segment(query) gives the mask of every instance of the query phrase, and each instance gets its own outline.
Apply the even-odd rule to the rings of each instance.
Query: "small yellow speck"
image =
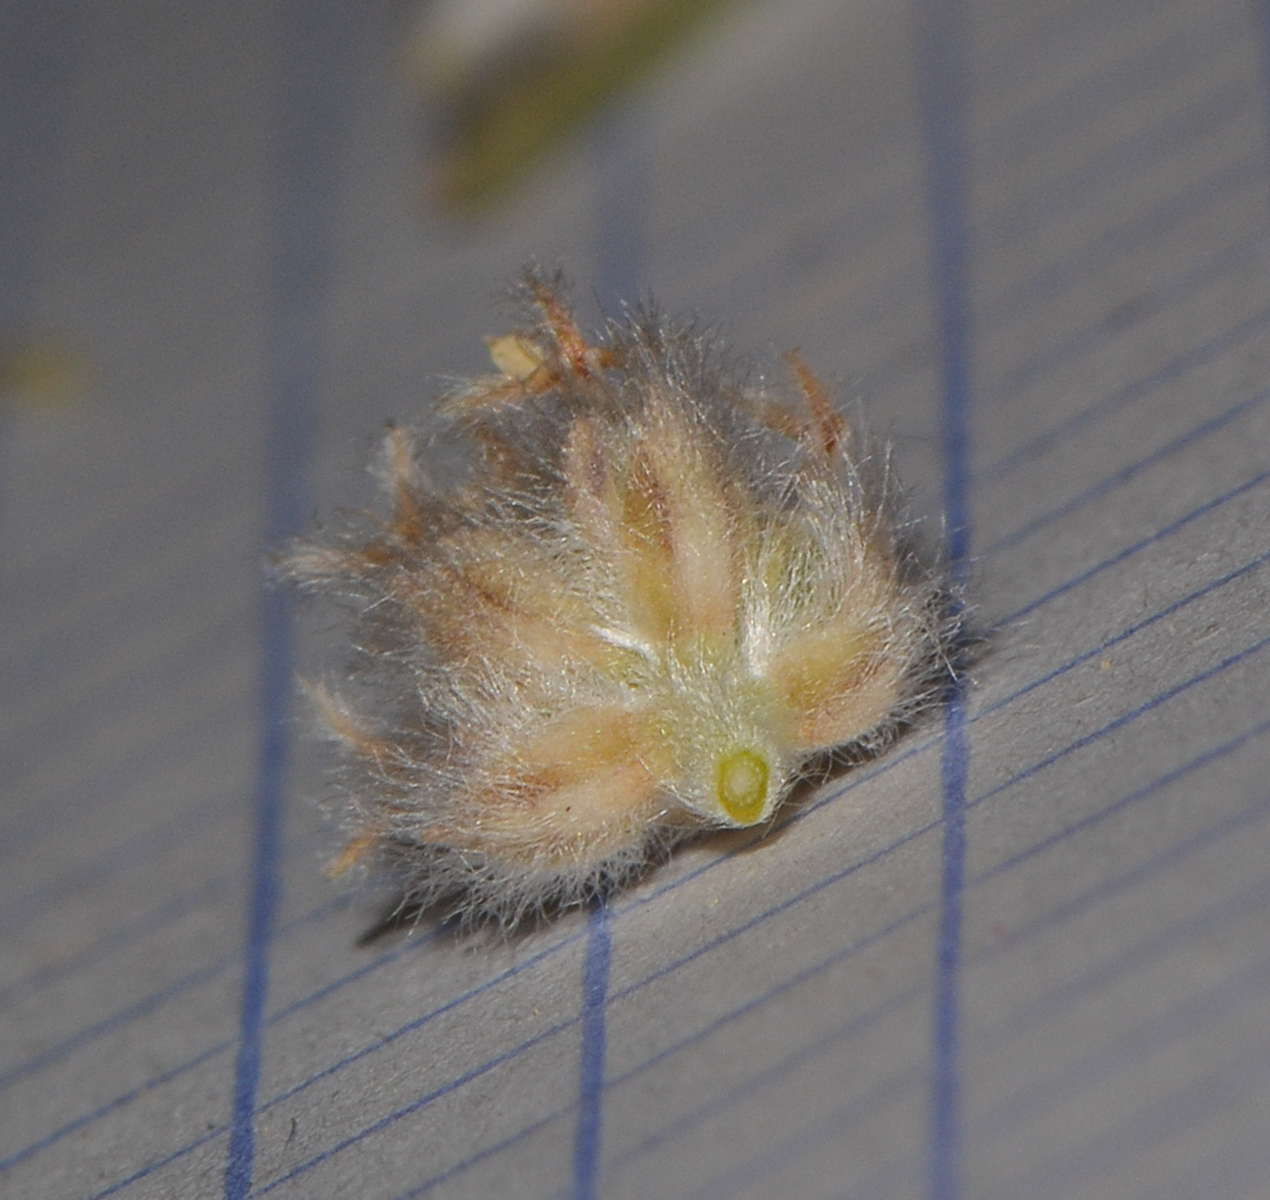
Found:
[[[491,359],[497,369],[510,378],[524,382],[543,366],[543,356],[529,339],[517,334],[486,338]]]
[[[50,408],[78,400],[86,390],[87,370],[82,357],[59,340],[45,338],[9,346],[0,351],[0,397],[7,401],[30,408]]]

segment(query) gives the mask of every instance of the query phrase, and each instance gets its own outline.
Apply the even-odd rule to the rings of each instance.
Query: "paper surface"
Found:
[[[739,7],[484,222],[458,228],[419,212],[415,116],[394,72],[395,8],[344,3],[3,5],[2,340],[62,338],[86,363],[85,385],[60,403],[6,403],[0,452],[0,860],[0,1195],[8,1197],[732,1197],[1259,1198],[1270,1172],[1270,265],[1266,18],[1261,8],[1218,0],[1037,4],[792,0]],[[828,784],[772,836],[693,845],[597,916],[578,912],[509,942],[464,940],[426,926],[359,945],[381,899],[328,884],[319,868],[338,843],[317,812],[322,773],[290,677],[330,629],[261,589],[262,560],[277,538],[336,506],[370,502],[363,465],[387,418],[416,418],[445,378],[481,367],[503,285],[529,257],[562,262],[589,313],[633,293],[720,324],[734,344],[768,359],[793,345],[890,435],[919,510],[959,530],[974,620],[988,636],[960,703],[923,721],[882,758]]]

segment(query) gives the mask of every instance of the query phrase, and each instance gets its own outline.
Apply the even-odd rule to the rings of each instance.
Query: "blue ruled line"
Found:
[[[596,1200],[598,1171],[602,1128],[602,1099],[604,1084],[606,1038],[606,1010],[611,958],[611,938],[608,906],[598,901],[590,914],[587,948],[583,973],[583,990],[578,1122],[576,1127],[573,1169],[572,1200]]]
[[[1136,460],[992,542],[982,549],[984,557],[1006,550],[1031,537],[1050,524],[1072,514],[1085,505],[1112,490],[1123,485],[1159,463],[1189,449],[1196,442],[1219,430],[1270,401],[1270,388],[1247,397],[1212,418],[1189,430],[1152,453]]]
[[[1165,362],[1153,372],[1083,407],[1047,430],[1036,435],[981,469],[976,476],[976,483],[993,482],[1009,475],[1060,445],[1068,442],[1085,427],[1152,394],[1192,370],[1205,366],[1227,352],[1261,341],[1270,327],[1270,305],[1260,310],[1201,345],[1190,347]]]
[[[282,82],[277,97],[276,168],[272,274],[273,307],[268,348],[271,398],[265,426],[265,543],[272,547],[301,531],[308,514],[307,468],[315,435],[321,328],[332,263],[332,233],[339,169],[340,82],[348,77],[343,61],[351,40],[348,20],[356,11],[338,3],[317,4],[309,0],[286,0],[278,6],[275,36]],[[288,727],[293,668],[293,614],[290,594],[272,590],[262,600],[261,744],[255,796],[255,843],[229,1144],[224,1180],[224,1200],[245,1200],[253,1183],[257,1094],[261,1070],[269,973],[269,949],[280,891],[279,859],[283,801],[288,765]]]
[[[1030,181],[1024,193],[988,214],[982,214],[975,231],[980,247],[994,250],[1024,241],[1040,226],[1081,206],[1098,206],[1115,186],[1167,162],[1193,145],[1200,146],[1230,132],[1235,123],[1248,115],[1252,101],[1244,79],[1219,77],[1214,88],[1195,97],[1181,113],[1164,109],[1130,138],[1113,142],[1064,172],[1062,187],[1055,187],[1051,179],[1040,177]]]
[[[971,399],[970,328],[965,172],[963,137],[966,14],[959,0],[926,0],[919,12],[919,76],[926,140],[927,202],[929,211],[943,397],[942,404],[944,491],[949,563],[956,586],[966,585],[970,563],[969,454],[969,408]],[[930,1104],[929,1187],[932,1200],[957,1200],[960,1194],[960,956],[966,844],[965,817],[969,751],[964,686],[960,676],[949,689],[942,757],[942,809],[943,831],[941,897],[933,1012],[933,1057]]]
[[[344,1138],[329,1148],[298,1164],[290,1170],[257,1190],[254,1195],[263,1196],[297,1178],[334,1157],[346,1149],[393,1125],[439,1099],[454,1092],[469,1082],[482,1077],[505,1063],[513,1060],[578,1023],[578,1017],[573,1017],[549,1027],[501,1054],[460,1075],[402,1107],[395,1110],[354,1134]]]
[[[637,303],[645,271],[645,232],[647,221],[649,167],[641,122],[636,114],[625,108],[606,114],[596,132],[596,289],[602,313],[609,318],[620,318],[624,305]]]
[[[1212,284],[1225,281],[1228,276],[1251,261],[1262,243],[1264,235],[1259,229],[1241,236],[1209,257],[1166,279],[1143,296],[1136,310],[1139,321],[1172,310],[1184,302],[1193,302],[1195,295]],[[1095,319],[1063,337],[1036,350],[1020,361],[1006,368],[990,388],[997,401],[1012,398],[1050,373],[1057,373],[1063,366],[1080,361],[1121,334],[1121,329],[1109,328],[1105,315],[1099,314]]]
[[[1009,613],[997,619],[995,623],[998,629],[1013,624],[1107,570],[1131,558],[1150,546],[1157,543],[1270,481],[1270,469],[1260,473],[1198,506],[1151,534],[1103,559]]]
[[[1020,284],[990,301],[980,315],[987,324],[1004,323],[1013,313],[1038,310],[1115,257],[1123,257],[1148,249],[1198,216],[1210,210],[1213,204],[1246,188],[1254,188],[1264,180],[1260,153],[1242,156],[1198,177],[1177,193],[1165,193],[1160,203],[1144,208],[1125,221],[1108,227],[1066,256],[1027,275]]]
[[[964,696],[959,686],[948,703],[942,762],[944,839],[942,853],[941,915],[938,934],[933,1037],[935,1057],[932,1088],[931,1169],[931,1194],[934,1200],[955,1200],[960,1193],[959,1168],[960,1146],[960,988],[961,933],[966,844],[965,821],[968,746]]]
[[[282,819],[282,799],[287,769],[287,724],[291,678],[291,616],[289,599],[277,592],[264,598],[262,637],[264,641],[262,696],[263,731],[255,798],[255,840],[244,977],[239,1020],[239,1036],[233,1092],[232,1124],[224,1186],[225,1200],[243,1200],[251,1188],[254,1157],[254,1117],[261,1064],[264,1018],[268,986],[268,954],[279,895],[278,861]]]
[[[628,109],[610,113],[598,131],[595,175],[597,180],[597,289],[601,308],[609,318],[619,316],[624,305],[636,303],[644,256],[644,203],[647,171],[637,119]],[[591,911],[582,981],[581,1040],[577,1121],[575,1131],[572,1183],[572,1200],[596,1200],[600,1159],[607,1033],[606,1012],[611,954],[611,935],[607,903],[600,897]]]

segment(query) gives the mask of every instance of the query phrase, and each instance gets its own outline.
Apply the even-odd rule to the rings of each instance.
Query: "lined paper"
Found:
[[[0,862],[0,1195],[19,1197],[620,1197],[1253,1198],[1270,1172],[1270,604],[1269,16],[1254,3],[809,0],[739,5],[485,220],[456,228],[420,208],[417,119],[395,73],[396,6],[284,0],[268,5],[4,4],[20,105],[2,115],[3,343],[33,331],[64,337],[90,364],[88,393],[57,408],[5,403],[0,454]],[[319,868],[336,841],[319,812],[324,761],[289,680],[334,651],[330,620],[261,587],[264,556],[318,513],[372,498],[362,465],[387,418],[416,419],[446,377],[480,368],[502,286],[528,257],[563,263],[590,318],[635,294],[711,321],[769,363],[792,345],[889,435],[927,531],[945,539],[982,639],[961,692],[884,754],[808,794],[766,839],[729,835],[692,845],[613,902],[501,942],[425,925],[362,942],[385,897],[330,885]]]

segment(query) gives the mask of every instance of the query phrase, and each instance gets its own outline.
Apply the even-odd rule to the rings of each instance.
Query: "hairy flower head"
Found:
[[[326,724],[346,750],[349,844],[336,869],[378,854],[405,869],[408,890],[422,901],[457,893],[466,912],[514,923],[528,910],[577,902],[637,873],[672,842],[695,830],[766,824],[810,763],[840,749],[875,750],[939,692],[955,630],[945,585],[910,551],[887,458],[870,447],[835,410],[822,384],[795,355],[786,388],[752,384],[727,367],[712,340],[642,310],[589,342],[547,281],[532,273],[525,283],[538,318],[527,329],[489,340],[496,372],[452,391],[441,407],[472,445],[471,471],[455,486],[435,486],[412,433],[390,429],[379,468],[392,509],[339,536],[292,548],[283,570],[306,589],[340,596],[354,608],[356,650],[346,685],[311,689]]]

